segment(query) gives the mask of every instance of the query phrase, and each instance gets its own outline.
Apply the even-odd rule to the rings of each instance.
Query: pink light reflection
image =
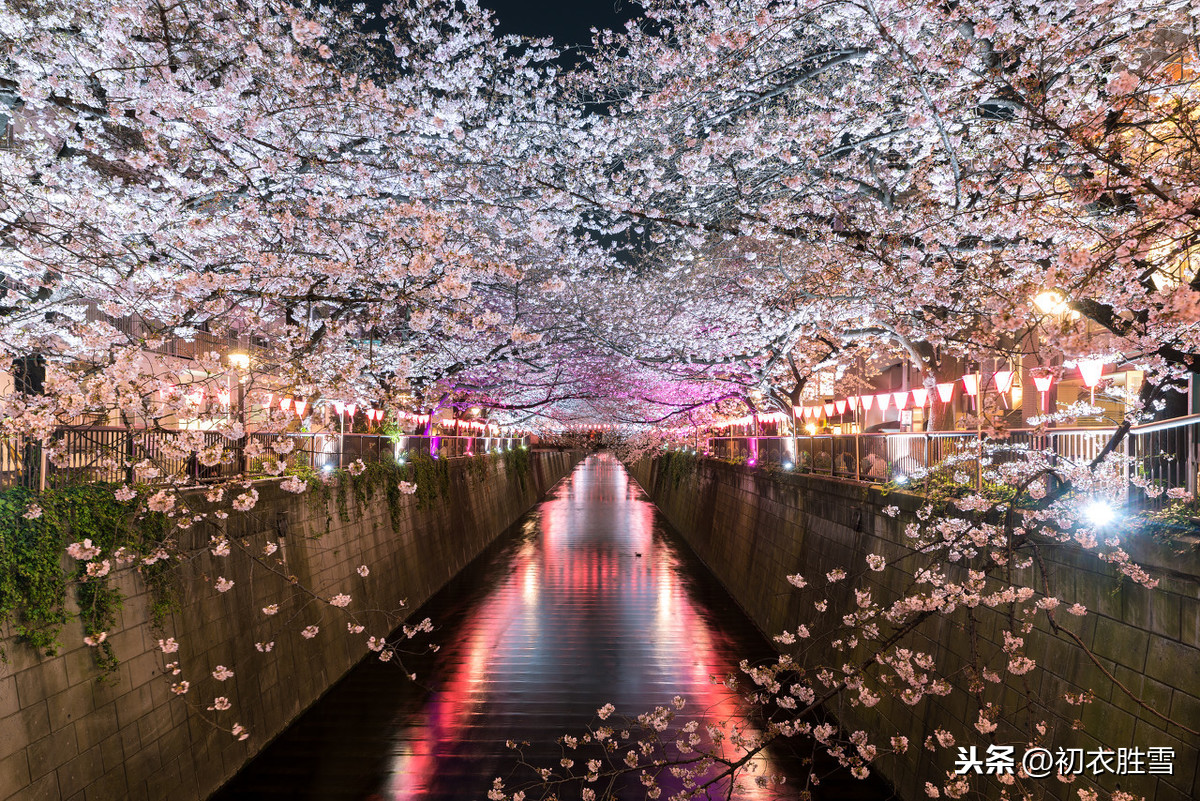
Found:
[[[493,744],[503,753],[505,738],[529,739],[527,732],[504,729],[510,719],[545,728],[544,744],[552,746],[556,734],[583,732],[557,719],[558,709],[595,709],[609,701],[631,716],[668,703],[676,693],[689,700],[683,717],[699,714],[714,722],[737,718],[739,700],[726,688],[709,680],[737,669],[731,637],[717,628],[713,613],[697,603],[679,552],[657,532],[656,511],[614,458],[593,455],[537,509],[537,532],[517,548],[506,571],[468,614],[458,635],[444,642],[440,686],[405,733],[405,745],[392,758],[387,798],[408,801],[429,797],[450,754],[461,762],[463,750]],[[767,793],[746,780],[737,799],[767,798]],[[778,770],[766,761],[757,767],[768,773]],[[479,776],[484,788],[491,776]]]

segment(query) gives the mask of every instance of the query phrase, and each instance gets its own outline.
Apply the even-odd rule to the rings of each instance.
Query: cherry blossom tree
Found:
[[[0,7],[5,59],[0,89],[13,111],[16,147],[2,151],[0,355],[46,364],[44,388],[0,397],[0,434],[54,444],[57,428],[86,419],[155,429],[184,417],[223,435],[172,434],[165,456],[216,465],[237,451],[271,475],[288,473],[291,443],[283,437],[247,442],[247,424],[194,401],[236,387],[318,400],[439,406],[484,403],[509,418],[557,427],[601,419],[625,426],[632,456],[741,402],[792,412],[816,370],[842,373],[876,353],[908,357],[930,383],[986,360],[1030,360],[1051,371],[1084,356],[1137,365],[1147,376],[1138,404],[1094,460],[1052,463],[1040,452],[997,460],[981,493],[966,490],[948,467],[946,509],[922,506],[907,533],[912,586],[884,601],[868,586],[884,557],[794,579],[797,590],[854,586],[853,607],[819,630],[820,647],[747,669],[751,704],[771,710],[754,734],[672,728],[673,712],[660,709],[600,737],[601,764],[546,780],[591,784],[589,777],[647,770],[649,795],[673,769],[686,792],[737,775],[772,738],[807,734],[855,773],[902,743],[836,730],[817,715],[838,697],[868,707],[886,695],[906,704],[948,691],[950,679],[908,640],[928,621],[983,607],[1007,612],[1004,653],[977,656],[979,737],[1009,712],[986,697],[1034,668],[1023,643],[1035,622],[1064,638],[1058,591],[1027,580],[1044,550],[1074,542],[1145,586],[1154,580],[1079,515],[1079,499],[1124,493],[1129,473],[1114,453],[1124,435],[1200,368],[1200,280],[1192,258],[1200,225],[1196,12],[1185,0],[1094,0],[1035,8],[989,0],[939,5],[884,0],[655,2],[623,32],[599,32],[588,62],[564,74],[549,43],[500,37],[477,5],[418,0],[388,8],[374,30],[330,7],[240,0],[116,5],[85,0],[69,5],[35,2]],[[181,475],[173,484],[116,487],[117,498],[183,526],[253,512],[258,493],[247,477],[198,493]],[[165,545],[146,554],[104,553],[85,541],[71,549],[88,577],[174,558]],[[243,367],[201,345],[214,339],[254,345]],[[788,647],[814,639],[818,624],[799,621],[779,638]],[[315,601],[345,610],[347,593],[308,588]],[[144,478],[167,479],[161,464],[123,465]],[[370,650],[391,657],[395,646],[361,629]],[[238,549],[218,535],[207,549],[223,559]],[[308,477],[288,475],[285,490],[310,491]],[[254,422],[274,434],[285,424],[278,414]],[[1060,301],[1050,313],[1033,301],[1048,292]],[[274,571],[271,554],[239,554]],[[197,341],[186,362],[172,349]],[[966,792],[955,778],[937,792]]]

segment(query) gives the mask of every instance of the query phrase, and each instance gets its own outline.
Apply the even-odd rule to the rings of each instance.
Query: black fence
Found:
[[[709,452],[717,458],[757,466],[775,465],[782,469],[809,472],[872,483],[903,482],[923,479],[935,471],[943,470],[960,483],[981,483],[1013,462],[1042,458],[1048,466],[1088,465],[1100,455],[1116,431],[1111,428],[1066,428],[1043,430],[1015,430],[998,439],[964,431],[761,437],[711,437],[708,441]],[[1166,490],[1181,489],[1195,494],[1200,463],[1200,415],[1195,415],[1133,427],[1115,450],[1109,469],[1125,471],[1127,499],[1135,506],[1150,508],[1161,506],[1167,498]]]
[[[282,458],[291,466],[307,467],[317,471],[345,468],[357,461],[370,462],[388,458],[402,460],[421,453],[435,459],[471,456],[528,447],[528,438],[443,436],[388,436],[365,434],[252,432],[240,440],[232,440],[217,431],[132,429],[117,427],[61,427],[47,443],[17,437],[0,441],[0,487],[23,486],[37,491],[81,482],[163,483],[182,478],[210,482],[237,476],[269,474],[272,463]]]

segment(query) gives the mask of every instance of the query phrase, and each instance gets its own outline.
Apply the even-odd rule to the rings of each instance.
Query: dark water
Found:
[[[439,628],[432,636],[441,651],[414,663],[424,688],[407,680],[394,666],[366,659],[214,797],[218,801],[282,798],[368,800],[484,799],[496,775],[516,786],[529,772],[513,773],[517,761],[505,740],[528,741],[527,759],[552,768],[562,755],[555,739],[564,734],[582,734],[605,702],[631,717],[683,695],[687,712],[714,721],[734,718],[741,709],[737,697],[709,678],[734,672],[740,658],[764,658],[770,651],[745,617],[703,567],[668,532],[657,511],[616,460],[603,454],[589,457],[538,506],[424,607],[415,618],[431,617]],[[794,755],[770,752],[752,766],[756,771],[786,775],[789,783],[768,793],[746,780],[734,799],[798,798],[806,769]],[[882,788],[835,776],[825,778],[818,798],[883,798]],[[578,788],[560,797],[579,799]],[[621,797],[639,797],[628,787]]]

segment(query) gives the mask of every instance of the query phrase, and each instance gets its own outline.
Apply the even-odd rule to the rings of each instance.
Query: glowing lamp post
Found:
[[[1053,382],[1053,376],[1050,372],[1043,374],[1037,374],[1033,375],[1033,380],[1035,387],[1040,392],[1040,403],[1043,412],[1047,411],[1046,406],[1046,394],[1050,389]]]
[[[1090,360],[1077,360],[1076,364],[1078,368],[1084,384],[1090,390],[1091,396],[1091,403],[1094,407],[1095,401],[1095,388],[1101,378],[1103,371],[1103,362],[1092,359]]]
[[[1014,372],[1010,370],[999,370],[994,373],[993,377],[993,381],[998,392],[1001,396],[1006,408],[1008,407],[1008,401],[1007,394],[1012,387],[1014,379]]]
[[[978,412],[978,406],[977,397],[980,385],[980,377],[978,373],[975,374],[965,374],[961,379],[964,388],[964,392],[972,399],[973,408]]]

